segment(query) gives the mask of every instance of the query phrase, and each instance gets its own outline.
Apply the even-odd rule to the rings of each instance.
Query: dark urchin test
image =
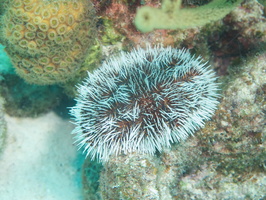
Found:
[[[92,73],[88,73],[88,76],[82,84],[78,86],[78,91],[79,95],[76,99],[77,103],[71,110],[71,114],[74,118],[76,127],[73,131],[75,135],[77,145],[84,148],[84,152],[93,159],[97,158],[102,161],[107,161],[111,155],[126,154],[132,152],[137,152],[150,154],[154,154],[156,150],[162,151],[163,147],[170,147],[172,143],[184,140],[191,135],[197,130],[204,126],[205,121],[210,119],[216,109],[218,102],[218,86],[214,72],[204,63],[200,57],[194,57],[186,50],[180,50],[169,47],[165,48],[161,47],[148,48],[146,49],[138,48],[129,53],[121,53],[119,57],[112,58]]]

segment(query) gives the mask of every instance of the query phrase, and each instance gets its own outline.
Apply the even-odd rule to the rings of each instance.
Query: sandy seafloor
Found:
[[[78,200],[82,199],[81,174],[81,168],[83,156],[78,152],[76,146],[72,144],[74,140],[70,133],[75,126],[69,122],[69,119],[62,119],[53,112],[51,112],[36,118],[20,118],[5,116],[8,128],[5,148],[0,157],[0,200]]]

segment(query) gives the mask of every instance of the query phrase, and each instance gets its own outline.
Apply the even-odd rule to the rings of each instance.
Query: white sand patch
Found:
[[[6,116],[6,119],[8,128],[6,146],[0,160],[0,200],[78,200],[82,199],[82,193],[80,180],[81,176],[78,168],[77,159],[78,153],[70,133],[74,126],[66,119],[62,119],[52,112],[37,118],[17,118]]]

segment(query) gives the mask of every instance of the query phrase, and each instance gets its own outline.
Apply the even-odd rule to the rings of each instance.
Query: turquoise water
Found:
[[[11,64],[10,58],[9,58],[4,50],[4,46],[0,44],[0,61],[1,59],[0,66],[0,74],[13,73],[14,73],[14,68],[12,66],[12,62]]]

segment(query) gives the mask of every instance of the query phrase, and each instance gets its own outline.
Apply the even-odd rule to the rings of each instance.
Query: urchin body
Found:
[[[214,72],[204,63],[200,57],[196,58],[187,51],[170,48],[157,47],[153,48],[149,47],[146,50],[138,48],[129,53],[121,53],[120,57],[114,58],[106,62],[99,68],[92,73],[88,73],[88,77],[78,88],[79,95],[76,100],[77,104],[71,109],[71,113],[74,118],[76,126],[73,132],[76,136],[78,146],[83,147],[86,154],[104,161],[108,160],[109,156],[113,154],[136,152],[154,154],[156,150],[160,151],[165,147],[169,147],[172,143],[184,140],[204,125],[204,121],[209,120],[213,114],[217,106],[218,89]]]

